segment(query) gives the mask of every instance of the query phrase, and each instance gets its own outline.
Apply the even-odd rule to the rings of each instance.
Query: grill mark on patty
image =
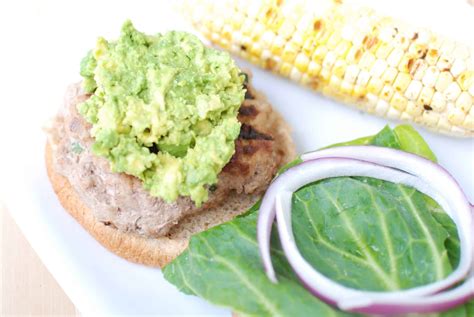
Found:
[[[243,123],[241,127],[240,133],[238,138],[240,139],[249,140],[273,140],[272,136],[261,132],[254,128],[253,126]]]
[[[238,139],[235,143],[235,152],[231,159],[225,167],[224,165],[223,171],[231,174],[238,175],[245,175],[249,174],[250,170],[250,166],[251,158],[255,154],[260,151],[267,152],[269,155],[271,152],[273,140],[254,139],[252,140]]]
[[[239,109],[239,116],[248,117],[256,117],[259,113],[257,109],[256,109],[254,105],[250,105],[246,106],[247,105],[242,105]]]

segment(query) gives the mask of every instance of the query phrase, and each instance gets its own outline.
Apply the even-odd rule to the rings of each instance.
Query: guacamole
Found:
[[[88,100],[78,105],[79,113],[92,125],[91,134],[95,141],[92,148],[94,153],[107,159],[113,172],[122,172],[138,177],[152,196],[160,197],[168,202],[175,201],[178,196],[188,196],[199,206],[208,199],[208,187],[216,183],[218,174],[229,161],[235,150],[234,142],[240,132],[240,124],[237,118],[238,109],[243,101],[245,93],[243,86],[244,77],[227,53],[204,46],[197,37],[187,33],[175,31],[163,34],[149,35],[138,32],[129,20],[123,25],[120,37],[115,42],[99,38],[95,48],[80,62],[84,89],[92,95]]]

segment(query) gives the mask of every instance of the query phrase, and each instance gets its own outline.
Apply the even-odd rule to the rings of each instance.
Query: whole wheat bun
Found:
[[[230,220],[236,216],[243,213],[260,198],[252,195],[234,193],[228,196],[222,205],[188,217],[182,220],[171,235],[158,238],[147,238],[136,234],[123,232],[99,222],[81,200],[75,190],[66,178],[55,170],[53,162],[53,152],[49,144],[46,144],[45,155],[47,172],[53,188],[58,197],[61,204],[93,237],[107,249],[124,258],[133,262],[156,267],[162,267],[169,263],[186,249],[189,241],[190,232],[194,233],[203,231],[211,227]],[[285,156],[287,162],[294,158],[295,152],[294,145],[290,135],[290,128],[283,119],[276,111],[272,111],[271,117],[268,121],[276,143]]]

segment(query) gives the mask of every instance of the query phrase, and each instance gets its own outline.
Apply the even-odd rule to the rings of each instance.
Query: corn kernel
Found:
[[[388,85],[385,85],[382,89],[380,96],[383,100],[390,101],[395,91],[395,90],[392,86]]]
[[[413,120],[413,117],[409,114],[406,112],[402,112],[400,118],[402,120],[409,121]]]
[[[302,73],[297,69],[296,68],[292,68],[292,69],[289,76],[290,79],[296,81],[296,82],[300,81],[301,77],[302,77]]]
[[[315,37],[316,43],[321,44],[327,45],[326,44],[328,39],[331,34],[332,30],[331,31],[322,29],[323,30],[315,34]]]
[[[388,110],[388,112],[386,114],[387,117],[391,119],[396,119],[400,118],[400,117],[402,113],[396,109],[392,107],[391,106]]]
[[[246,19],[243,24],[241,30],[241,31],[244,35],[248,35],[251,34],[254,27],[255,22],[251,19]],[[219,27],[217,25],[217,23],[215,27]]]
[[[346,25],[346,26],[342,28],[341,35],[342,38],[347,41],[351,41],[352,40],[355,33],[355,31],[352,25]]]
[[[303,46],[304,42],[304,37],[302,33],[300,32],[295,32],[291,38],[291,43],[292,41],[293,45],[299,49]]]
[[[262,53],[262,49],[261,45],[257,42],[250,46],[250,48],[249,53],[254,56],[259,57],[261,57]]]
[[[359,66],[363,69],[365,69],[370,70],[372,66],[375,61],[375,56],[371,53],[367,51],[362,55],[360,62],[359,61]]]
[[[320,92],[321,93],[326,96],[329,97],[337,99],[336,92],[328,84],[321,87],[323,88],[319,90]]]
[[[312,78],[306,73],[305,73],[301,76],[300,83],[303,85],[309,86],[312,81]]]
[[[375,95],[378,95],[382,89],[383,87],[383,83],[379,78],[373,77],[369,80],[367,90],[371,93]]]
[[[282,56],[282,60],[289,63],[293,63],[296,58],[297,54],[298,54],[298,50],[296,49],[291,45],[286,45],[283,51]]]
[[[454,49],[455,45],[456,44],[452,41],[448,39],[445,39],[440,48],[440,52],[446,54],[451,54]]]
[[[423,87],[419,96],[417,102],[422,105],[425,106],[425,105],[430,106],[431,101],[435,92],[433,88],[429,87]]]
[[[388,67],[385,71],[382,76],[382,81],[387,84],[391,85],[394,81],[398,73],[398,71],[396,68],[392,67]]]
[[[285,45],[285,40],[280,36],[276,36],[271,47],[271,51],[274,55],[281,56]]]
[[[474,116],[468,115],[465,119],[462,125],[465,129],[470,130],[474,130]]]
[[[375,108],[379,99],[376,95],[369,93],[367,93],[365,97],[366,97],[367,101],[366,105],[365,105],[370,112],[374,112],[373,111]]]
[[[467,59],[469,56],[470,55],[470,51],[468,47],[462,44],[457,43],[457,44],[453,52],[453,57],[456,59]]]
[[[389,55],[392,51],[393,50],[393,46],[388,43],[384,43],[380,45],[375,54],[375,55],[378,59],[382,59],[386,60]]]
[[[452,82],[447,88],[444,92],[444,94],[446,98],[447,101],[455,101],[460,94],[461,93],[461,89],[457,83],[456,82]]]
[[[311,37],[308,37],[304,43],[302,48],[302,52],[309,57],[311,57],[314,52],[315,48],[316,48],[316,44],[314,40],[314,37],[310,36]]]
[[[449,131],[450,130],[452,125],[451,125],[446,117],[442,116],[441,116],[437,124],[437,127],[441,130]]]
[[[464,120],[466,116],[464,112],[460,109],[455,107],[450,107],[452,108],[448,109],[448,119],[451,124],[456,125],[460,125]]]
[[[379,36],[380,39],[384,42],[388,43],[392,41],[395,37],[397,33],[391,22],[392,21],[388,21],[387,25],[380,29]]]
[[[274,33],[270,31],[265,31],[261,38],[261,42],[263,46],[267,47],[271,47],[272,44],[275,39],[275,35]]]
[[[428,48],[426,44],[417,42],[415,42],[411,44],[408,50],[408,53],[413,56],[417,59],[419,58],[426,57],[428,50]]]
[[[413,117],[418,117],[422,114],[423,110],[423,107],[420,105],[412,101],[408,101],[408,102],[405,109],[406,113],[407,113]]]
[[[442,71],[450,70],[451,67],[453,63],[453,58],[449,55],[441,55],[436,65],[438,68],[439,69]]]
[[[349,50],[351,45],[350,46],[350,42],[344,40],[340,42],[335,49],[335,52],[339,57],[344,58]]]
[[[443,112],[446,107],[446,100],[445,96],[441,93],[439,92],[435,92],[433,95],[430,106],[433,110],[440,113]]]
[[[284,76],[289,76],[292,69],[292,65],[290,63],[286,62],[283,61],[280,68],[279,73]]]
[[[377,59],[370,70],[371,75],[374,77],[381,77],[384,72],[388,66],[385,60],[379,59]]]
[[[330,36],[327,42],[327,45],[330,50],[334,50],[338,44],[339,44],[342,39],[340,34],[341,33],[336,31]]]
[[[406,35],[402,34],[399,32],[396,36],[394,40],[394,46],[399,48],[404,51],[407,49],[410,44],[410,40],[409,39]]]
[[[405,107],[406,108],[408,101],[403,95],[398,92],[395,92],[389,104],[399,111],[404,111]]]
[[[282,63],[281,58],[277,56],[273,56],[266,50],[267,51],[263,51],[262,56],[263,65],[261,66],[264,68],[272,71],[276,71],[280,68]]]
[[[253,55],[247,54],[246,58],[249,59],[250,62],[254,64],[258,65],[261,61],[259,57]]]
[[[422,83],[420,81],[412,80],[407,88],[405,92],[405,96],[410,100],[416,100],[418,97],[423,87]]]
[[[414,62],[416,59],[413,55],[409,54],[405,54],[402,58],[398,66],[398,70],[401,72],[408,73],[410,73],[412,65],[414,64]]]
[[[425,74],[427,67],[428,69],[428,64],[426,63],[422,60],[416,60],[411,69],[410,73],[413,77],[413,79],[421,81]]]
[[[416,120],[414,121],[422,122],[427,125],[431,127],[432,127],[436,126],[440,118],[440,116],[439,114],[432,111],[424,111],[422,116],[414,119]]]
[[[363,50],[360,47],[353,45],[349,50],[346,56],[346,59],[348,63],[352,63],[356,64],[359,63],[361,58],[363,54]]]
[[[323,45],[319,45],[315,50],[313,56],[312,55],[312,60],[316,62],[322,63],[322,62],[325,58],[328,51],[328,49]]]
[[[308,76],[313,77],[317,76],[319,73],[321,69],[321,65],[312,61],[309,63],[308,72]]]
[[[223,49],[230,50],[231,46],[231,45],[230,41],[229,41],[225,39],[221,39],[219,43],[219,44]]]
[[[326,68],[322,68],[319,74],[319,79],[320,77],[323,82],[323,83],[327,83],[329,80],[332,74],[330,69]]]
[[[314,17],[312,16],[306,15],[302,12],[298,12],[299,16],[294,16],[293,19],[295,21],[297,31],[302,32],[306,32],[306,31],[311,28],[313,32],[314,30]],[[282,4],[283,0],[277,0]]]
[[[426,56],[425,57],[425,61],[429,64],[427,65],[433,66],[437,63],[440,56],[439,50],[432,48],[430,49],[429,49]]]
[[[328,86],[332,89],[337,92],[340,89],[342,80],[338,77],[333,75],[329,80],[329,82]]]
[[[456,104],[455,102],[456,107],[460,109],[466,113],[470,110],[473,101],[472,98],[469,93],[465,92],[462,92],[456,100]]]
[[[439,75],[435,85],[436,90],[442,92],[453,82],[453,78],[450,72],[448,71],[444,71],[439,74]]]
[[[353,91],[354,87],[354,85],[353,84],[348,82],[344,80],[343,80],[340,87],[340,92],[343,94],[347,96],[352,96]]]
[[[358,98],[362,98],[366,96],[367,92],[367,90],[365,86],[360,85],[356,84],[357,85],[354,85],[353,93],[354,97]]]
[[[450,70],[451,74],[456,78],[463,73],[466,69],[466,65],[464,61],[459,59],[458,59],[454,61]]]
[[[401,92],[399,93],[404,93],[411,81],[410,75],[409,74],[400,72],[397,76],[393,85],[396,91]]]
[[[233,44],[230,49],[231,53],[236,54],[241,54],[241,49],[239,45],[237,45]]]
[[[431,48],[438,50],[440,49],[443,43],[444,39],[440,36],[435,36],[434,33],[430,40],[430,44],[429,42]]]
[[[259,42],[266,29],[265,25],[264,25],[261,23],[256,23],[254,26],[254,27],[251,34],[254,42]]]
[[[242,22],[244,21],[245,17],[242,13],[238,12],[234,12],[232,17],[231,20],[231,25],[234,30],[240,30],[242,26]]]
[[[334,52],[330,51],[326,54],[326,56],[322,64],[323,68],[330,70],[334,65],[334,64],[336,61],[337,57]]]
[[[297,55],[295,62],[295,67],[301,72],[306,72],[308,68],[309,62],[310,62],[308,57],[305,55],[300,53],[300,54]]]
[[[350,65],[346,68],[344,76],[344,80],[352,84],[355,82],[360,71],[359,67],[355,65]]]
[[[402,59],[404,52],[403,50],[399,48],[395,48],[390,54],[387,59],[387,63],[391,66],[394,67],[398,67],[399,64]]]
[[[334,75],[340,78],[343,78],[347,67],[346,63],[344,60],[338,59],[334,64],[332,71]]]
[[[293,24],[289,19],[285,20],[278,30],[278,34],[283,37],[283,38],[288,39],[292,36],[295,31],[295,29],[294,22]]]
[[[470,89],[471,86],[474,85],[474,70],[470,71],[465,71],[458,76],[457,80],[462,90],[466,90]]]
[[[424,85],[430,87],[434,87],[438,79],[440,72],[435,66],[431,66],[427,68],[423,77],[422,81]]]
[[[362,46],[366,33],[365,31],[361,30],[357,30],[354,35],[352,39],[352,43],[357,46]]]
[[[368,83],[371,77],[369,72],[365,70],[361,70],[357,78],[357,84],[359,85],[366,86]]]
[[[390,107],[390,106],[387,101],[383,100],[378,100],[375,109],[375,113],[378,115],[382,116],[386,114]]]

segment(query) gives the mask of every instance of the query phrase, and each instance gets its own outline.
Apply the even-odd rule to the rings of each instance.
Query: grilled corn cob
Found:
[[[472,48],[434,34],[428,30],[411,27],[388,17],[379,16],[372,9],[351,7],[338,1],[322,0],[310,1],[294,0],[255,1],[251,0],[199,0],[188,3],[188,14],[194,26],[212,42],[258,65],[315,89],[325,95],[377,115],[411,121],[442,133],[471,138],[474,134],[474,53]]]

